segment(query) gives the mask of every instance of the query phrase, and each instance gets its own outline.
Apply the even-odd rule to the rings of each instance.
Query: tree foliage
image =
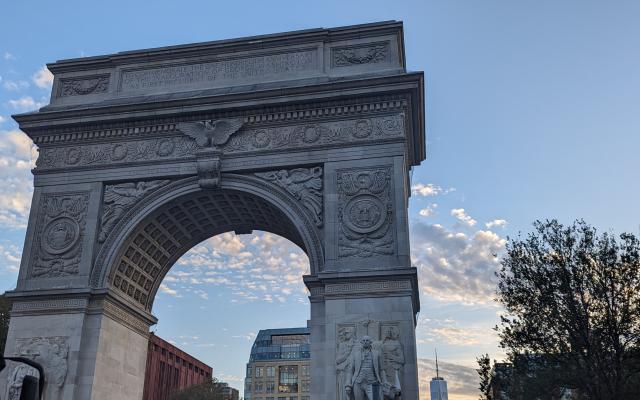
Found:
[[[199,384],[177,391],[170,396],[170,400],[223,400],[223,385],[215,378],[213,378],[206,382]]]
[[[596,229],[579,220],[566,227],[555,220],[534,223],[535,230],[526,237],[509,241],[498,274],[498,300],[506,310],[498,330],[502,347],[507,349],[512,359],[518,355],[533,357],[544,354],[546,363],[552,360],[554,385],[577,389],[585,397],[591,399],[630,399],[640,373],[639,351],[640,347],[640,243],[633,234],[622,234],[618,238],[608,233],[599,234]]]
[[[476,370],[479,376],[480,380],[479,387],[481,394],[479,400],[494,400],[490,389],[491,377],[491,363],[489,355],[486,354],[476,358],[479,368]]]
[[[11,304],[10,300],[4,295],[0,295],[0,355],[1,357],[4,353],[5,346],[8,333],[10,316]]]

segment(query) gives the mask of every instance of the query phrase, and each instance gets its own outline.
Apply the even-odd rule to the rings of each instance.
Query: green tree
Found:
[[[490,389],[491,377],[491,363],[489,355],[486,354],[476,358],[479,368],[476,370],[479,376],[480,380],[479,387],[481,394],[479,400],[494,400]]]
[[[11,304],[10,300],[3,294],[0,297],[0,356],[3,356],[8,333],[10,316]]]
[[[633,234],[622,234],[618,238],[608,233],[599,234],[596,229],[579,220],[566,227],[555,220],[534,222],[535,230],[526,236],[509,241],[498,274],[497,298],[506,311],[497,330],[503,347],[507,350],[512,360],[522,355],[529,358],[543,355],[546,364],[553,367],[553,385],[576,389],[583,397],[596,400],[625,399],[631,393],[640,373],[638,358],[640,346],[640,243]]]
[[[212,378],[211,380],[200,384],[194,385],[176,392],[170,396],[170,400],[223,400],[223,386],[216,378]]]

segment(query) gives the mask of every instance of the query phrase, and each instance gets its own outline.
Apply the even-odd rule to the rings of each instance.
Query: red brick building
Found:
[[[212,368],[171,344],[151,333],[149,341],[145,378],[145,382],[143,400],[167,400],[174,391],[204,382],[212,378]]]

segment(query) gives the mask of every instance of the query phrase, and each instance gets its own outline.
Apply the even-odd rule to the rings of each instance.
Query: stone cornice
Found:
[[[54,73],[61,73],[85,70],[89,67],[95,69],[108,68],[127,63],[137,63],[173,59],[177,56],[186,57],[198,56],[203,52],[227,53],[228,52],[247,51],[287,45],[296,45],[319,41],[335,41],[366,37],[372,35],[402,33],[403,27],[402,22],[396,21],[383,21],[379,22],[332,28],[317,28],[288,32],[214,41],[130,51],[125,51],[114,54],[63,60],[47,64],[48,69]]]

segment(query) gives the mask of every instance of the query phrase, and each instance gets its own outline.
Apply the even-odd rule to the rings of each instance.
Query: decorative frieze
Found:
[[[389,51],[389,42],[379,42],[375,43],[369,43],[358,45],[331,48],[332,67],[342,67],[369,64],[373,64],[383,62],[388,62],[390,58]]]
[[[220,137],[221,143],[214,146],[225,154],[238,154],[262,151],[291,149],[338,145],[357,142],[375,141],[404,137],[404,112],[385,116],[336,121],[299,124],[287,126],[259,128],[237,128]],[[92,145],[60,147],[44,147],[40,149],[40,155],[35,165],[39,170],[74,167],[84,167],[164,160],[182,159],[195,157],[198,150],[206,147],[197,145],[198,130],[202,136],[201,143],[208,143],[215,137],[214,129],[205,129],[204,125],[212,121],[177,124],[177,128],[185,132],[184,136],[177,137],[173,136],[153,139],[112,142]],[[229,123],[231,129],[237,125]]]
[[[399,113],[394,115],[337,121],[311,123],[280,127],[272,127],[248,129],[240,131],[237,135],[233,136],[223,148],[226,153],[237,153],[285,149],[290,149],[343,144],[353,142],[361,142],[400,137],[404,136],[404,113]]]
[[[12,313],[18,313],[22,314],[33,313],[38,313],[42,311],[53,312],[61,311],[62,312],[67,312],[70,310],[78,310],[86,308],[88,304],[87,298],[64,298],[62,299],[51,299],[40,301],[14,302],[12,306]]]
[[[390,293],[412,289],[411,282],[408,280],[389,280],[387,281],[348,282],[344,283],[326,284],[324,291],[324,295],[338,295],[361,294],[373,294]]]
[[[299,168],[288,170],[283,170],[255,173],[257,177],[270,181],[283,188],[303,204],[312,215],[317,226],[321,227],[323,222],[322,213],[322,167],[314,167],[312,168]]]
[[[70,167],[81,167],[107,165],[135,162],[176,159],[193,156],[197,147],[196,143],[188,137],[167,137],[157,139],[107,143],[85,146],[61,147],[45,147],[40,149],[40,155],[36,162],[36,168],[41,169],[50,169]]]
[[[317,50],[313,48],[289,52],[265,54],[261,55],[220,60],[196,64],[173,65],[123,71],[120,80],[120,91],[133,91],[153,89],[162,89],[180,86],[188,86],[198,84],[203,85],[239,80],[252,81],[277,76],[318,69]]]
[[[78,274],[82,251],[82,244],[84,236],[89,196],[89,192],[77,192],[75,193],[51,194],[44,194],[40,200],[41,208],[39,213],[35,238],[34,253],[32,261],[31,276],[35,278],[40,277],[61,277]]]
[[[104,75],[97,75],[93,76],[62,79],[60,82],[59,97],[77,96],[103,93],[108,91],[110,77],[108,73]]]
[[[390,255],[394,253],[393,210],[391,183],[391,167],[338,170],[338,192],[339,196],[338,211],[339,226],[338,239],[338,258],[344,258],[352,257],[367,258],[376,255]]]
[[[169,180],[155,180],[151,181],[130,182],[105,186],[103,201],[103,208],[100,232],[97,240],[101,243],[104,242],[111,231],[125,213],[146,195],[169,183]]]

